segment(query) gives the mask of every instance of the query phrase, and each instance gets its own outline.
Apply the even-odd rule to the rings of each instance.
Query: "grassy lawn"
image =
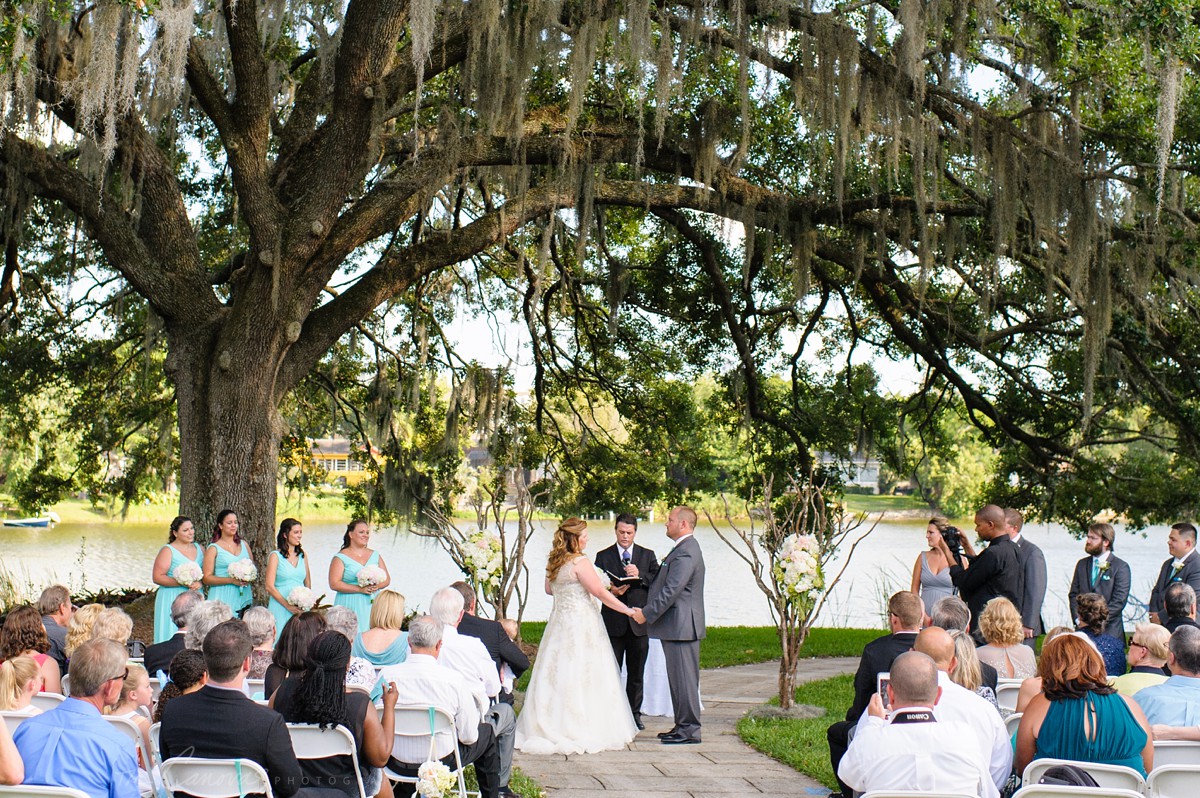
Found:
[[[743,741],[760,751],[819,781],[832,789],[837,787],[830,763],[826,731],[830,724],[843,718],[853,700],[853,675],[848,674],[812,682],[799,686],[795,692],[797,702],[826,708],[825,717],[799,720],[742,718],[738,723],[737,730]]]
[[[917,496],[854,494],[846,494],[843,498],[846,508],[854,512],[862,512],[869,513],[915,511],[932,512],[929,504]]]

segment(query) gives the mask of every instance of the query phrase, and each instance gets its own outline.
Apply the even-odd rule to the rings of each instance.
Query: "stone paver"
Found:
[[[701,678],[703,743],[692,746],[665,746],[654,735],[671,727],[671,718],[644,717],[647,727],[625,750],[586,755],[530,755],[516,752],[516,765],[545,788],[548,798],[616,798],[620,796],[643,796],[647,798],[699,798],[737,794],[765,798],[776,796],[825,796],[830,791],[821,784],[743,744],[736,733],[736,722],[750,709],[764,702],[777,691],[778,662],[765,663],[702,671]],[[858,658],[809,659],[800,664],[799,681],[819,680],[855,670]]]

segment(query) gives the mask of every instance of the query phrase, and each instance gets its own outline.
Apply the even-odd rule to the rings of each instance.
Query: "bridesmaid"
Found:
[[[379,553],[367,547],[370,536],[370,528],[366,521],[355,519],[348,524],[340,552],[334,556],[329,569],[329,585],[337,593],[334,604],[348,607],[354,610],[358,619],[358,628],[360,633],[368,630],[372,602],[375,593],[390,584],[390,573]],[[358,572],[365,566],[377,566],[384,571],[385,577],[381,584],[360,587],[357,580]]]
[[[205,553],[203,567],[203,583],[210,587],[207,599],[221,601],[228,605],[235,615],[252,603],[252,592],[248,584],[228,576],[228,568],[235,560],[252,559],[246,544],[239,535],[239,521],[233,510],[225,509],[218,513],[213,538]]]
[[[201,590],[200,580],[190,585],[181,585],[174,576],[179,565],[190,562],[202,569],[203,552],[195,542],[195,530],[193,522],[188,517],[178,516],[170,523],[168,544],[160,549],[153,565],[152,579],[159,587],[156,593],[154,621],[154,643],[160,643],[173,637],[179,631],[172,621],[171,608],[174,599],[189,589]]]
[[[264,585],[269,597],[268,608],[275,618],[276,631],[275,642],[277,643],[285,625],[292,616],[300,614],[301,610],[288,601],[288,597],[294,589],[301,586],[311,588],[311,573],[301,545],[303,530],[300,521],[287,517],[282,521],[277,537],[277,549],[268,556]]]

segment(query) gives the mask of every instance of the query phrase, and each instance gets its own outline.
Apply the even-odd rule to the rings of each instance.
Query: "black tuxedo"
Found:
[[[635,716],[640,716],[644,687],[644,671],[649,645],[646,625],[633,621],[626,616],[604,606],[601,613],[618,665],[624,661],[627,670],[626,691],[631,710]],[[639,569],[639,581],[631,585],[620,598],[628,607],[645,607],[649,587],[659,570],[659,563],[654,552],[635,543],[630,550],[630,562]],[[617,544],[597,552],[595,563],[597,567],[611,574],[620,576],[624,574],[624,565]]]
[[[185,632],[179,631],[173,636],[162,642],[147,647],[144,653],[144,666],[151,677],[156,677],[159,670],[169,673],[169,667],[175,655],[184,648]]]
[[[1200,597],[1200,555],[1193,552],[1186,559],[1181,570],[1174,574],[1172,567],[1173,558],[1168,558],[1163,564],[1152,592],[1148,608],[1149,613],[1157,613],[1160,620],[1165,619],[1167,615],[1165,608],[1165,593],[1170,584],[1184,582],[1190,585]]]
[[[977,642],[982,642],[982,636],[978,629],[978,621],[987,602],[999,596],[1007,597],[1021,613],[1024,600],[1024,570],[1016,545],[1008,535],[999,535],[975,559],[967,569],[954,562],[949,568],[951,580],[971,612],[973,635]]]
[[[877,677],[879,673],[889,671],[896,657],[912,649],[917,635],[912,632],[902,632],[876,638],[864,647],[854,681],[855,694],[853,704],[847,712],[845,720],[834,723],[826,732],[834,774],[848,747],[850,730],[854,727],[865,710],[872,694],[878,690]],[[853,794],[853,790],[839,779],[842,795],[849,796]]]
[[[502,664],[507,664],[517,679],[529,668],[530,662],[520,648],[507,634],[499,622],[464,613],[458,625],[458,632],[481,640],[499,671]],[[510,692],[502,690],[499,697],[501,701],[511,704],[513,699]]]
[[[274,795],[289,798],[301,788],[303,776],[292,747],[291,739],[282,716],[273,710],[255,703],[239,691],[210,686],[206,686],[194,693],[179,696],[171,700],[164,709],[160,732],[161,753],[164,760],[174,756],[188,756],[223,759],[248,758],[263,766],[271,780]]]
[[[1104,598],[1108,606],[1109,616],[1104,633],[1124,642],[1123,614],[1129,596],[1131,584],[1131,570],[1128,564],[1110,552],[1107,560],[1108,568],[1099,573],[1096,582],[1092,583],[1093,556],[1088,556],[1081,559],[1076,564],[1068,595],[1070,612],[1073,619],[1077,616],[1077,597],[1086,593],[1096,593]]]

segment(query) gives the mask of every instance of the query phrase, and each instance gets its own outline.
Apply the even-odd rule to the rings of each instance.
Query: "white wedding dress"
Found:
[[[621,749],[636,736],[637,730],[620,679],[613,651],[600,616],[600,603],[576,579],[573,562],[561,567],[552,583],[553,606],[540,645],[515,732],[515,748],[529,754],[578,754]]]

